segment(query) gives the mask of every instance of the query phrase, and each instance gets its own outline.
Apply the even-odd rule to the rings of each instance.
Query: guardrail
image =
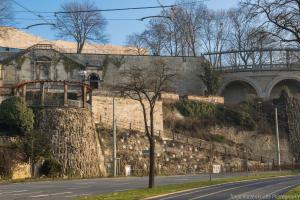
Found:
[[[266,49],[260,49],[240,50],[236,50],[216,52],[212,52],[203,54],[204,58],[210,61],[215,69],[222,70],[226,72],[247,71],[252,71],[275,70],[300,70],[300,49],[296,48],[270,48]]]

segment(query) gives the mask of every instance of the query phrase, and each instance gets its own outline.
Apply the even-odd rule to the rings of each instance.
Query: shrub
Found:
[[[216,124],[226,124],[240,126],[246,130],[255,130],[256,126],[256,122],[253,118],[252,109],[251,105],[243,104],[237,107],[233,108],[229,108],[222,105],[217,105],[209,103],[204,102],[192,101],[179,101],[174,104],[175,108],[185,117],[190,118],[199,121],[197,124],[203,123],[199,127],[205,127]],[[186,125],[186,130],[195,129],[194,127],[195,124],[193,120],[193,124]],[[183,123],[179,123],[180,127],[183,128]],[[180,128],[175,126],[175,128]],[[190,130],[195,131],[197,130]]]
[[[220,143],[225,143],[226,140],[224,136],[216,134],[217,135],[212,135],[210,136],[210,140],[213,141]]]
[[[24,100],[18,97],[15,97],[4,100],[1,104],[0,107],[0,123],[6,127],[10,130],[13,130],[23,134],[27,132],[29,132],[33,129],[34,121],[34,116],[33,111],[29,108],[27,106]]]
[[[8,149],[0,149],[0,177],[3,179],[11,179],[13,175],[14,161],[14,156],[12,152]]]
[[[217,110],[218,110],[217,115],[218,120],[231,124],[239,126],[246,130],[255,130],[256,126],[256,124],[254,120],[250,114],[248,112],[244,111],[237,111],[229,109],[223,106],[219,106]]]
[[[62,174],[62,167],[61,163],[60,163],[56,160],[57,159],[49,158],[45,160],[41,168],[41,170],[42,174],[50,178],[51,176],[51,178],[58,177]]]
[[[216,105],[208,103],[193,101],[180,101],[175,103],[175,106],[180,113],[184,116],[186,117],[197,118],[210,118],[215,116],[216,109]]]

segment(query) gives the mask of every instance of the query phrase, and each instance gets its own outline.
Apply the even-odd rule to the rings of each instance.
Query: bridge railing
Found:
[[[236,50],[230,51],[214,52],[202,54],[206,59],[210,61],[215,69],[227,71],[243,71],[266,70],[300,70],[300,49],[294,49],[290,48],[290,49],[284,48],[286,49],[265,49],[243,50],[238,51]]]

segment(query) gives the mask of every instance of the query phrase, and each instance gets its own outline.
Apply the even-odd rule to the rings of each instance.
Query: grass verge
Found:
[[[288,192],[281,197],[277,199],[279,200],[299,200],[300,198],[300,186],[296,187]]]
[[[75,199],[80,200],[136,200],[154,196],[166,194],[175,192],[207,186],[219,184],[233,182],[258,179],[276,177],[278,176],[295,175],[299,174],[299,172],[275,172],[277,173],[259,174],[258,175],[252,174],[249,176],[234,177],[230,178],[216,179],[211,181],[202,181],[192,182],[181,184],[159,186],[152,189],[140,189],[130,190],[122,192],[117,192],[105,194],[97,196],[86,196]]]

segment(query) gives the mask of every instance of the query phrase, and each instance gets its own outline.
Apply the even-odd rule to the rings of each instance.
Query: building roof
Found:
[[[37,44],[52,44],[56,46],[61,52],[68,53],[76,53],[76,43],[67,41],[59,40],[47,40],[43,38],[27,33],[15,28],[11,27],[0,27],[0,33],[2,33],[0,36],[0,47],[4,47],[22,49],[26,49]],[[97,54],[112,54],[131,55],[135,55],[137,54],[135,49],[131,47],[120,46],[112,45],[104,45],[92,43],[86,43],[83,49],[82,53]]]

